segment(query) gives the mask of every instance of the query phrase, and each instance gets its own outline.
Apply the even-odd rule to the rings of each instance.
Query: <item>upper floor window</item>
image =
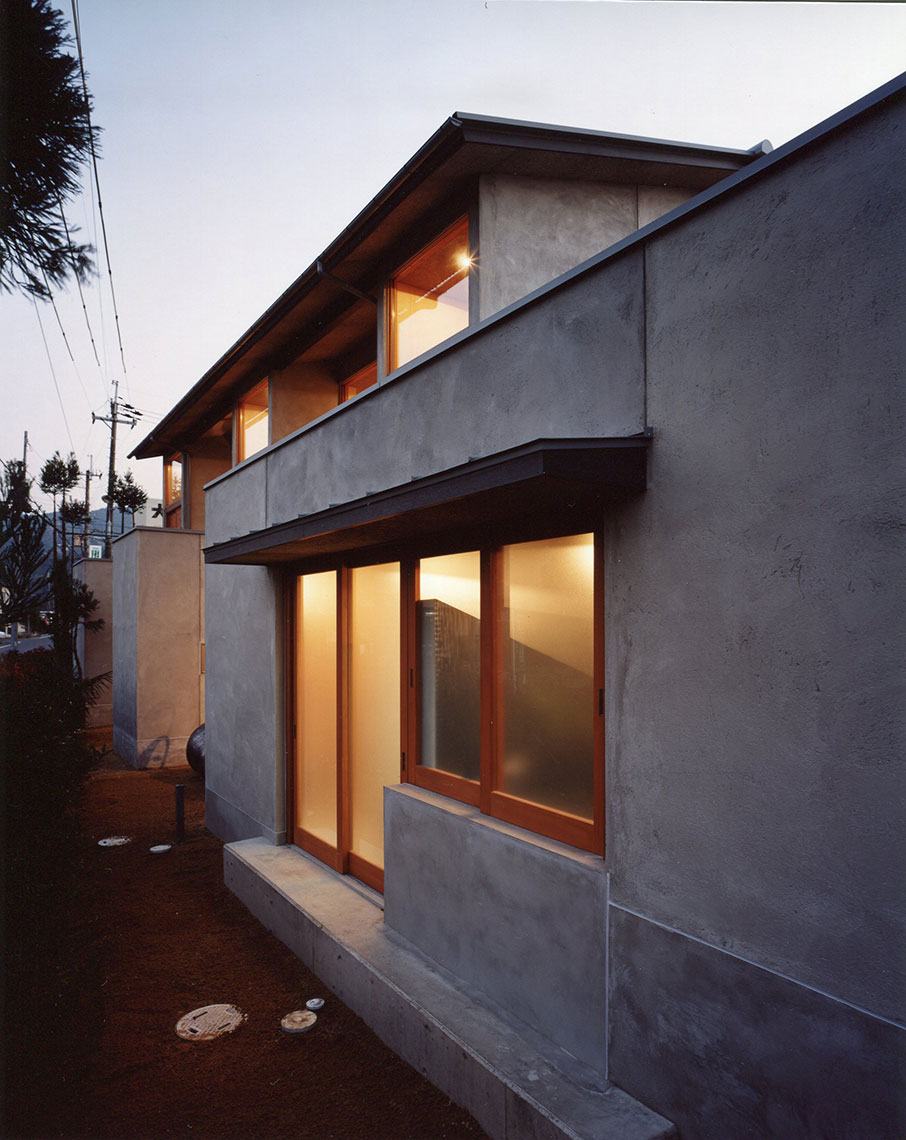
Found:
[[[237,461],[241,462],[269,445],[269,391],[267,378],[257,385],[240,401],[238,411],[238,448]]]
[[[372,362],[352,375],[340,384],[340,402],[346,402],[361,392],[375,384],[377,380],[377,369],[376,362]]]
[[[173,455],[165,460],[164,467],[164,491],[165,509],[164,524],[166,528],[177,529],[181,528],[183,524],[183,464],[180,455]]]
[[[389,289],[389,370],[394,370],[467,327],[469,323],[469,274],[473,261],[469,244],[467,217],[463,217],[401,267],[391,278]]]

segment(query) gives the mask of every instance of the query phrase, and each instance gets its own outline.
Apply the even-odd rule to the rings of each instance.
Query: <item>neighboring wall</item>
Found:
[[[903,251],[906,247],[904,104],[868,115],[646,242],[647,410],[654,433],[648,492],[610,520],[607,546],[608,860],[611,871],[611,1078],[679,1125],[684,1140],[717,1137],[876,1138],[906,1135],[906,898],[904,746],[904,467],[906,424]]]
[[[201,665],[203,633],[203,535],[196,532],[155,528],[136,528],[117,539],[113,545],[114,613],[113,661],[114,675],[113,704],[114,748],[133,768],[158,767],[186,764],[185,747],[189,735],[204,719],[204,692]]]
[[[112,651],[114,616],[113,607],[113,564],[111,559],[84,559],[74,564],[73,573],[74,579],[85,584],[99,603],[92,616],[104,622],[103,628],[95,631],[86,631],[83,625],[79,625],[76,648],[82,674],[86,678],[96,678],[112,671]],[[91,727],[110,726],[113,719],[113,691],[112,680],[108,679],[101,689],[97,699],[88,710],[87,725]]]
[[[502,175],[485,175],[480,178],[479,199],[480,268],[480,312],[483,319],[525,296],[690,198],[695,191],[675,188],[600,184],[580,181],[541,179]]]

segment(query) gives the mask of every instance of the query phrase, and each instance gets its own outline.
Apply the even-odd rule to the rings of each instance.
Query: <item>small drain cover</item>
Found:
[[[233,1032],[245,1019],[245,1015],[231,1004],[215,1004],[198,1008],[183,1016],[176,1025],[176,1032],[183,1039],[197,1041],[211,1040],[217,1037]]]
[[[311,1011],[317,1011],[321,1009],[325,1003],[323,998],[311,998],[306,1003],[306,1008]]]
[[[288,1033],[300,1033],[308,1031],[317,1021],[317,1015],[313,1012],[309,1010],[296,1010],[283,1017],[280,1024],[283,1030]]]
[[[170,844],[160,844],[149,847],[149,851],[156,854],[161,853],[165,853],[172,849]]]
[[[113,847],[126,844],[130,841],[130,837],[124,836],[115,836],[111,837],[105,838],[98,842],[98,845],[104,847]]]

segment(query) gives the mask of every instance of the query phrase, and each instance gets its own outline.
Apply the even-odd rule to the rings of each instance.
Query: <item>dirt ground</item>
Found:
[[[46,1031],[57,1036],[41,1070],[42,1056],[18,1059],[27,1077],[20,1092],[33,1103],[16,1104],[8,1137],[125,1140],[189,1137],[193,1140],[460,1140],[479,1140],[485,1134],[469,1116],[386,1048],[356,1016],[331,995],[291,952],[261,927],[222,885],[222,845],[204,829],[204,783],[190,768],[136,773],[110,755],[88,775],[80,817],[78,886],[71,906],[61,905],[58,924],[73,953],[65,955],[77,984],[61,985],[69,1006]],[[233,1034],[210,1042],[187,1042],[175,1035],[176,1022],[187,1012],[211,1003],[234,1003],[248,1018]],[[280,1030],[280,1018],[318,995],[326,1000],[316,1025],[307,1033],[291,1036]],[[175,840],[174,784],[185,787],[186,837],[166,854],[151,854],[150,846]],[[100,848],[97,841],[117,834],[131,837],[124,846]]]

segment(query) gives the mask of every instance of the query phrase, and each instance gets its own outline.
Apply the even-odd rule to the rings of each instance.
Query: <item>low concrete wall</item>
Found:
[[[186,763],[185,747],[190,734],[204,719],[203,679],[201,669],[203,574],[203,533],[159,528],[136,528],[117,539],[113,546],[114,581],[113,700],[115,750],[134,768],[178,766]]]
[[[602,859],[481,815],[478,810],[409,785],[384,789],[385,833],[385,922],[424,953],[576,1058],[602,1073],[606,1070],[606,1035],[605,928],[607,880]]]
[[[113,634],[114,618],[113,595],[113,563],[111,559],[84,559],[74,564],[73,577],[87,586],[93,593],[99,604],[93,616],[104,621],[103,629],[88,632],[81,624],[78,631],[76,648],[83,676],[87,678],[94,678],[111,672],[113,667]],[[113,684],[111,678],[103,687],[96,701],[88,710],[87,727],[104,727],[113,724]]]

